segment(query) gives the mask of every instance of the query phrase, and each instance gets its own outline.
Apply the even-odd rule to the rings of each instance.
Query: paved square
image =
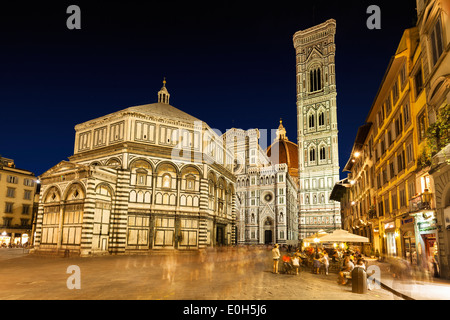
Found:
[[[7,260],[5,248],[0,253],[3,257],[0,267],[1,280],[0,285],[0,299],[5,300],[80,300],[250,300],[393,300],[398,298],[388,291],[380,289],[361,294],[352,293],[351,286],[341,286],[337,284],[337,275],[331,272],[328,276],[313,274],[309,271],[301,271],[299,275],[274,274],[271,272],[272,264],[270,251],[262,250],[231,250],[227,249],[222,252],[210,251],[206,255],[192,254],[132,256],[106,256],[87,258],[44,257],[33,255],[22,255],[10,251]],[[68,266],[79,266],[81,289],[68,289],[67,282],[72,273],[67,273]]]

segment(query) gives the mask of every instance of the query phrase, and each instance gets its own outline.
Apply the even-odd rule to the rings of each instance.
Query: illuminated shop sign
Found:
[[[432,230],[436,229],[436,225],[437,221],[435,220],[430,220],[432,221],[420,222],[418,224],[419,231],[425,231]]]

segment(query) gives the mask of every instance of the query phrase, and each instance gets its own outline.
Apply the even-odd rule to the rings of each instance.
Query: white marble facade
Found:
[[[70,251],[84,255],[107,253],[133,253],[164,249],[193,250],[223,245],[229,245],[235,242],[235,177],[232,172],[234,159],[232,153],[223,146],[222,139],[205,123],[168,104],[170,96],[165,85],[158,94],[158,103],[129,108],[77,125],[74,152],[68,161],[63,161],[40,176],[42,186],[36,225],[35,248],[39,251]]]
[[[339,179],[338,136],[337,117],[337,100],[335,66],[335,43],[336,21],[331,19],[321,24],[295,33],[293,39],[296,55],[298,140],[299,176],[300,187],[299,194],[299,230],[301,240],[321,229],[332,230],[341,227],[340,207],[339,203],[329,199],[333,186]]]
[[[297,185],[295,180],[289,174],[288,164],[282,163],[276,163],[267,156],[266,151],[262,149],[259,143],[260,133],[258,129],[243,130],[233,128],[225,133],[224,138],[228,150],[234,153],[235,160],[234,173],[236,177],[237,210],[236,223],[237,227],[236,238],[238,244],[271,244],[275,243],[296,245],[298,241],[298,226]]]

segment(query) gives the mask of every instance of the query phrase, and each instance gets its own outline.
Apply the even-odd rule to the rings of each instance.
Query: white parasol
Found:
[[[338,229],[338,230],[333,231],[333,233],[325,235],[319,238],[320,242],[369,242],[369,238],[361,236],[350,233],[347,231],[342,229]]]

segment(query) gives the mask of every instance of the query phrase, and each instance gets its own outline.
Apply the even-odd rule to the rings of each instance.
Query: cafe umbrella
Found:
[[[369,238],[350,233],[348,231],[341,229],[337,229],[331,233],[323,236],[319,238],[320,242],[369,242]]]

